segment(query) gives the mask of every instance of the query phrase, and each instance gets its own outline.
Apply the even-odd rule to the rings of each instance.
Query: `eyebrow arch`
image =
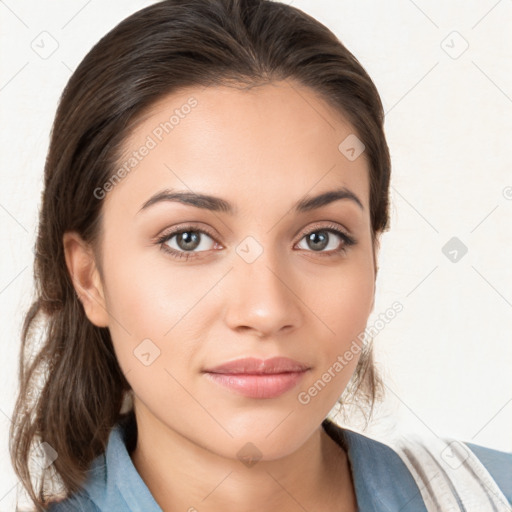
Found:
[[[211,195],[182,191],[176,191],[165,189],[154,195],[144,203],[138,213],[157,203],[165,201],[180,203],[211,211],[227,213],[232,215],[236,212],[236,208],[229,202],[225,200]],[[364,211],[363,205],[359,198],[350,190],[344,187],[334,190],[325,192],[313,197],[307,197],[300,200],[291,208],[294,213],[304,213],[322,207],[338,200],[349,200],[355,203]]]

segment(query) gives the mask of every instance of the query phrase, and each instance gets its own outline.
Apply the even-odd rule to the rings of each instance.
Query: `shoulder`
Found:
[[[97,506],[98,499],[102,496],[105,491],[104,485],[105,467],[105,456],[100,454],[93,462],[88,472],[89,476],[80,490],[59,501],[52,502],[47,511],[50,512],[101,512],[104,508]]]
[[[348,456],[359,509],[364,511],[399,510],[403,512],[427,512],[418,485],[406,466],[398,455],[390,446],[368,435],[346,427],[342,427],[327,420],[323,425],[329,435],[344,448]]]
[[[421,489],[426,505],[442,502],[448,508],[461,503],[470,507],[478,504],[481,510],[502,510],[510,510],[509,506],[512,502],[512,453],[491,449],[454,439],[435,436],[413,434],[402,434],[390,441],[390,445],[399,455],[405,463]]]
[[[388,504],[399,505],[393,509],[406,511],[447,510],[458,510],[462,503],[463,510],[496,511],[509,511],[512,500],[512,453],[492,449],[456,440],[413,433],[397,433],[377,436],[326,423],[325,428],[347,451],[355,480],[356,494],[367,507],[362,510],[382,510]]]
[[[81,488],[77,491],[58,501],[52,502],[47,511],[51,512],[101,512],[106,509],[103,508],[104,497],[107,490],[106,484],[107,471],[106,454],[102,453],[93,461],[87,471],[87,477]]]
[[[79,494],[75,494],[70,497],[57,502],[53,502],[47,509],[48,512],[101,512],[99,508],[88,498],[86,494],[80,493]]]
[[[488,471],[510,503],[512,505],[512,452],[506,452],[478,445],[468,442],[464,442],[464,445],[468,447],[478,458]]]
[[[105,451],[94,460],[88,470],[86,479],[79,490],[62,501],[53,503],[48,510],[52,512],[62,512],[66,511],[75,512],[129,512],[136,503],[136,510],[143,510],[147,512],[161,512],[160,508],[134,466],[127,448],[126,442],[130,440],[128,426],[124,423],[117,423],[111,431]]]

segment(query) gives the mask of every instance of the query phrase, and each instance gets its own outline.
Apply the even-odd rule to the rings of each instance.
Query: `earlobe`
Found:
[[[109,320],[103,287],[100,275],[97,267],[93,250],[76,232],[66,232],[63,236],[63,243],[66,265],[76,293],[84,308],[85,314],[91,322],[98,327],[108,327]]]

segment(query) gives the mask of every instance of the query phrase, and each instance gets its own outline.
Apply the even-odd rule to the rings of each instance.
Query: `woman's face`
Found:
[[[374,302],[375,266],[370,227],[368,163],[351,126],[313,92],[296,83],[285,81],[244,90],[225,87],[191,88],[165,98],[149,112],[126,143],[117,180],[102,185],[96,193],[103,200],[101,307],[98,302],[95,323],[109,326],[119,363],[134,391],[137,419],[144,425],[171,430],[216,453],[232,458],[247,441],[256,446],[265,460],[280,457],[298,448],[319,426],[345,388],[359,360],[358,337],[364,330]],[[240,378],[237,382],[253,381],[253,396],[220,383],[204,370],[244,357],[266,359],[276,356],[288,357],[310,368],[289,382],[284,376]],[[209,196],[189,203],[166,199],[162,192]],[[315,196],[343,189],[349,196],[331,201],[308,202]],[[293,386],[276,391],[278,380]],[[351,246],[343,234],[356,241]]]

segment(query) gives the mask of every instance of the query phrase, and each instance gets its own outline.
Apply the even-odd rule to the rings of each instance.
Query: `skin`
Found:
[[[162,510],[245,512],[357,510],[347,453],[322,430],[321,423],[344,390],[357,365],[359,353],[307,404],[299,403],[298,393],[311,387],[364,330],[374,303],[377,246],[372,244],[369,210],[369,171],[365,154],[350,162],[337,147],[354,130],[348,122],[313,91],[289,80],[246,89],[232,87],[188,88],[162,99],[146,114],[125,143],[125,156],[140,147],[152,131],[193,95],[199,104],[104,197],[100,262],[75,232],[66,233],[63,240],[68,268],[90,322],[110,329],[118,361],[133,390],[138,433],[137,445],[131,456],[135,466]],[[201,370],[248,355],[265,359],[276,355],[287,356],[312,366],[297,387],[273,399],[247,398],[208,380]],[[140,212],[145,201],[164,188],[206,193],[232,202],[237,213],[212,212],[176,202],[160,202]],[[189,260],[172,258],[154,239],[190,221],[196,229],[210,229],[214,236],[200,234],[201,243]],[[347,198],[304,213],[291,213],[295,201],[344,186],[358,196],[364,209]],[[334,251],[345,243],[339,236],[330,233],[328,248],[315,249],[303,234],[320,231],[331,223],[354,237],[358,243],[335,255]],[[249,264],[235,250],[248,235],[255,239],[264,252]],[[133,354],[140,343],[148,337],[161,353],[148,367]],[[262,458],[251,467],[242,463],[236,453],[249,442],[258,448]],[[175,237],[164,244],[185,252]]]

